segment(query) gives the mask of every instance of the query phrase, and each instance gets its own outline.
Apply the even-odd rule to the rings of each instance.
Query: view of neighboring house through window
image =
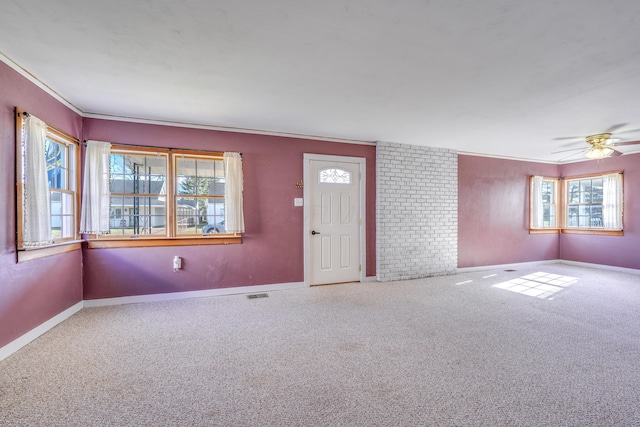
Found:
[[[602,177],[594,178],[570,180],[567,181],[567,227],[594,228],[603,228],[603,210],[602,206],[603,200],[603,181]]]
[[[224,166],[221,154],[209,153],[197,154],[175,151],[137,151],[119,146],[111,150],[109,170],[110,203],[109,212],[110,232],[103,237],[131,236],[140,237],[172,237],[201,236],[216,233],[225,233],[224,217],[225,193],[225,183]]]
[[[175,156],[176,162],[175,168],[177,188],[175,198],[177,213],[176,234],[225,233],[224,221],[224,192],[225,182],[223,161],[219,159],[214,159],[209,156],[184,156]]]
[[[128,153],[113,151],[110,158],[110,213],[109,218],[111,235],[166,235],[166,227],[167,207],[166,195],[167,175],[167,155],[163,153]]]

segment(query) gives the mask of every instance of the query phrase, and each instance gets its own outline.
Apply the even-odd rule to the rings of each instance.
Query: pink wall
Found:
[[[243,153],[245,213],[246,232],[241,245],[180,247],[84,249],[85,299],[91,299],[135,295],[303,281],[303,208],[293,206],[293,197],[302,197],[303,190],[295,188],[295,184],[303,178],[303,153],[331,154],[367,158],[367,276],[375,275],[375,146],[335,143],[291,138],[185,128],[93,119],[85,119],[84,135],[86,139],[104,140],[116,143],[220,151],[238,151]],[[173,273],[171,261],[175,255],[183,257],[183,270]]]
[[[529,175],[558,176],[559,169],[556,165],[464,155],[458,155],[458,268],[558,259],[558,234],[530,235],[528,230],[529,222]]]
[[[596,161],[588,161],[562,165],[560,169],[562,177],[601,173],[620,170],[624,170],[624,236],[599,236],[568,234],[563,234],[560,239],[560,259],[615,266],[629,268],[640,269],[640,153]]]
[[[15,107],[21,108],[29,112],[62,130],[78,138],[82,138],[82,118],[24,78],[4,63],[0,62],[0,196],[0,208],[0,348],[54,316],[82,300],[81,252],[78,251],[18,264],[16,254],[15,189]]]

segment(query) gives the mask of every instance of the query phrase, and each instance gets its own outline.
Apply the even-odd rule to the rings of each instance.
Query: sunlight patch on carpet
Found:
[[[493,287],[539,298],[547,298],[552,296],[558,292],[576,283],[578,279],[573,277],[542,272],[538,272],[493,285]]]

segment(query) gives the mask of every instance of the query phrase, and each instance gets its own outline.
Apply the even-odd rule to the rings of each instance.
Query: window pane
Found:
[[[568,223],[567,225],[571,227],[577,227],[578,225],[578,206],[569,206],[568,208],[567,219]]]
[[[543,182],[542,185],[542,195],[543,203],[546,204],[551,204],[552,202],[552,187],[553,187],[552,183],[548,182]]]
[[[68,149],[64,144],[60,144],[48,139],[45,142],[45,150],[47,169],[48,184],[50,188],[64,189],[68,189],[67,176],[67,153]]]
[[[592,202],[595,203],[602,203],[603,199],[603,180],[601,179],[596,179],[592,180]]]
[[[166,234],[166,220],[165,216],[166,208],[166,200],[152,196],[148,197],[138,196],[111,196],[110,201],[111,206],[110,213],[110,233],[117,235],[157,235]]]
[[[543,226],[546,227],[555,227],[555,205],[547,205],[543,207]]]
[[[177,193],[191,195],[224,195],[224,168],[223,161],[218,160],[187,158],[179,158],[176,163],[177,185]]]
[[[61,217],[61,237],[64,238],[73,238],[74,236],[74,224],[73,217],[71,216],[65,215]]]
[[[568,199],[570,204],[576,204],[580,202],[580,198],[579,183],[578,181],[570,181],[568,185]]]
[[[148,155],[144,154],[127,155],[117,154],[112,154],[110,165],[111,173],[110,188],[112,193],[121,194],[165,194],[164,190],[166,178],[166,156],[162,155],[152,154]]]
[[[226,232],[224,221],[224,199],[214,198],[208,198],[207,201],[207,211],[206,220],[207,224],[203,228],[203,233],[222,233]]]
[[[600,205],[592,205],[591,210],[591,227],[596,228],[602,228],[603,226],[602,206]]]
[[[579,205],[579,218],[578,223],[579,227],[590,227],[590,205]]]
[[[591,190],[592,186],[591,184],[591,180],[581,180],[580,183],[580,203],[590,203],[591,201]]]
[[[177,231],[178,234],[198,234],[201,232],[204,220],[202,221],[199,219],[203,216],[201,213],[204,208],[206,213],[206,199],[186,198],[180,198],[178,200],[176,209],[177,213],[176,219]]]

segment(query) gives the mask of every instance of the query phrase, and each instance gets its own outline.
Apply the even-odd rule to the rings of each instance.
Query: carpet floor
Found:
[[[240,295],[84,309],[0,363],[0,426],[548,426],[640,426],[640,276],[559,264],[551,264],[514,271],[495,270],[400,282],[346,284],[271,292],[263,299]]]

